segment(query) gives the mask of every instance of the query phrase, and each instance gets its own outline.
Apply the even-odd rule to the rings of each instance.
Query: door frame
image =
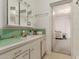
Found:
[[[50,8],[51,16],[51,25],[52,30],[51,31],[52,35],[51,38],[52,36],[51,43],[51,49],[53,52],[53,40],[52,40],[54,36],[53,35],[54,32],[53,27],[55,26],[52,26],[53,24],[53,7],[61,5],[70,3],[71,5],[71,10],[72,8],[72,0],[62,0],[64,1],[59,1],[51,3],[50,2],[50,6],[51,10]],[[73,56],[74,58],[73,54],[74,56],[73,49],[73,42],[72,33],[73,31],[72,26],[72,22],[73,18],[72,13],[72,9],[71,12],[71,18],[72,20],[70,20],[71,34],[71,39],[70,37],[71,41],[71,58],[74,59]]]

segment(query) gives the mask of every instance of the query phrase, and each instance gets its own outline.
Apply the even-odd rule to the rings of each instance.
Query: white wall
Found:
[[[79,58],[79,5],[76,4],[76,0],[73,0],[72,8],[73,14],[73,22],[72,20],[73,23],[72,30],[73,28],[72,32],[73,30],[72,35],[73,33],[72,39],[73,37],[73,44],[74,48],[73,46],[73,52],[75,57],[78,56]]]
[[[40,14],[49,13],[45,15],[40,15],[42,16],[38,15],[36,18],[36,26],[34,27],[41,28],[45,28],[46,29],[46,33],[47,37],[46,36],[47,40],[47,51],[50,52],[51,50],[51,46],[52,42],[51,44],[52,35],[51,30],[52,32],[51,28],[52,30],[51,23],[51,12],[50,14],[51,10],[50,5],[49,4],[57,1],[61,1],[59,0],[36,0],[36,14]]]
[[[49,12],[50,12],[50,5],[48,4],[59,1],[61,0],[36,0],[36,14],[40,13]]]

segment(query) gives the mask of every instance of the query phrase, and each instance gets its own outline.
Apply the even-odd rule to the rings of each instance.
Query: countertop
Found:
[[[14,38],[8,39],[0,40],[0,54],[4,53],[9,50],[11,50],[20,46],[24,44],[26,44],[36,40],[40,38],[45,37],[45,35],[31,35],[33,36],[28,36],[25,38]]]

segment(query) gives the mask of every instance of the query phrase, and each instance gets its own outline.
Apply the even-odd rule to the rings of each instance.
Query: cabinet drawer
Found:
[[[1,55],[0,54],[0,59],[15,59],[13,58],[19,56],[28,51],[29,51],[29,45],[28,44],[23,46],[22,46],[13,50],[9,50],[11,51],[5,53]]]
[[[29,49],[30,46],[28,44],[23,46],[22,46],[13,50],[12,51],[14,56],[16,56],[23,53],[25,50],[25,52],[30,50]]]
[[[24,51],[18,55],[13,57],[13,59],[29,59],[30,55],[29,57],[29,50],[26,50]]]

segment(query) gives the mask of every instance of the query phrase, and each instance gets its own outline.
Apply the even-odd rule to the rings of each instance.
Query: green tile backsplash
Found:
[[[45,33],[45,29],[40,29],[28,28],[23,28],[25,29],[21,28],[2,28],[4,29],[0,29],[0,39],[7,39],[13,37],[21,37],[21,33],[23,30],[26,31],[26,32],[29,36],[30,30],[37,31],[42,31],[44,35]]]
[[[17,28],[6,28],[4,29],[0,29],[1,30],[2,30],[2,35],[0,35],[1,37],[1,39],[5,39],[9,38],[13,36],[17,36],[16,37],[20,36],[20,30]]]

